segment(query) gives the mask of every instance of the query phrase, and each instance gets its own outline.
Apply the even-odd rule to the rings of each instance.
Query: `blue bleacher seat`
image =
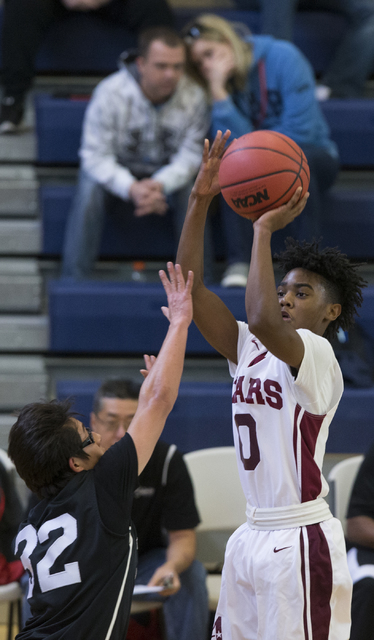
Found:
[[[123,50],[135,46],[136,42],[134,34],[117,24],[110,24],[100,20],[97,16],[72,11],[66,18],[51,26],[37,56],[36,63],[37,72],[81,74],[86,73],[109,73],[115,70],[118,57]],[[295,42],[310,61],[316,73],[320,74],[326,67],[345,32],[347,27],[345,19],[338,14],[317,11],[296,13],[294,35]],[[254,33],[260,32],[261,18],[257,11],[224,10],[216,8],[214,12],[229,20],[245,22]],[[199,13],[213,11],[212,6],[205,8],[203,4],[198,11],[194,8],[175,9],[176,23],[177,28],[181,28]],[[0,35],[1,31],[3,9],[0,6]]]
[[[363,167],[370,168],[374,167],[374,99],[332,99],[321,103],[322,109],[325,116],[330,127],[332,139],[336,142],[339,150],[342,165],[348,167],[353,167],[358,168]]]
[[[87,103],[85,99],[81,100],[55,97],[45,94],[40,94],[35,98],[37,141],[37,162],[41,164],[67,164],[76,165],[78,161],[78,151],[80,143],[83,118]],[[368,99],[342,100],[334,99],[322,103],[322,108],[331,129],[331,136],[338,146],[341,157],[342,166],[360,168],[374,168],[374,99]]]
[[[86,281],[78,283],[71,283],[58,280],[50,282],[49,295],[49,307],[51,328],[50,347],[53,352],[141,354],[158,352],[164,338],[168,324],[160,310],[166,299],[162,286],[158,284],[142,284]],[[227,289],[217,286],[212,288],[231,310],[237,320],[245,320],[244,293],[242,289]],[[360,311],[358,322],[369,335],[374,337],[374,286],[364,289],[364,303]],[[187,354],[210,355],[216,353],[193,324],[190,331],[187,346]]]
[[[161,438],[176,445],[184,453],[197,449],[218,446],[232,446],[231,409],[231,383],[182,382],[176,402],[172,411],[168,418]],[[93,397],[100,384],[100,380],[83,381],[59,380],[56,386],[56,395],[61,400],[68,398],[76,398],[72,409],[82,415],[82,422],[88,427],[89,421],[89,415],[92,410]]]
[[[142,284],[87,281],[73,284],[62,280],[51,281],[49,289],[50,339],[50,348],[52,352],[134,354],[157,353],[160,348],[168,327],[168,322],[161,312],[161,308],[166,302],[166,296],[161,284]],[[212,289],[218,292],[237,319],[245,319],[243,291],[234,289],[224,290],[218,287]],[[193,354],[215,354],[214,349],[208,344],[194,325],[190,329],[186,353]]]
[[[325,213],[322,223],[323,243],[328,246],[337,246],[351,258],[364,259],[374,259],[374,190],[364,189],[360,190],[334,187],[324,201]],[[169,215],[162,217],[156,215],[143,218],[121,215],[121,204],[119,203],[107,215],[100,255],[104,257],[115,257],[129,259],[135,258],[142,259],[174,257],[175,247],[171,220]],[[75,187],[71,185],[53,185],[46,184],[40,188],[40,206],[42,214],[43,236],[43,244],[42,251],[44,255],[61,256],[65,227]],[[220,217],[217,215],[212,218],[216,253],[217,258],[225,256]],[[276,234],[273,241],[273,253],[282,250],[284,239],[289,233],[287,229]]]
[[[173,231],[172,213],[168,212],[165,216],[152,215],[138,218],[123,212],[120,201],[116,201],[111,212],[107,214],[104,229],[100,253],[101,257],[118,257],[130,259],[155,259],[174,257],[176,244]],[[75,186],[67,185],[52,186],[44,185],[40,191],[40,205],[42,216],[43,237],[42,254],[55,256],[61,254],[68,213],[75,190]]]
[[[79,161],[78,152],[80,144],[84,113],[88,103],[88,99],[74,99],[54,97],[48,94],[40,94],[35,97],[37,153],[37,162],[41,164],[54,164],[77,165]]]
[[[232,445],[231,416],[231,383],[215,383],[199,381],[199,382],[182,382],[176,403],[166,423],[162,438],[167,441],[175,443],[181,451],[185,453],[192,450],[211,447]],[[374,438],[374,388],[369,389],[346,389],[330,428],[330,434],[327,443],[327,453],[364,453]],[[69,380],[59,380],[56,386],[56,394],[59,399],[74,398],[73,410],[81,414],[80,418],[87,427],[89,423],[89,415],[92,409],[93,397],[101,382],[100,380],[79,381]]]

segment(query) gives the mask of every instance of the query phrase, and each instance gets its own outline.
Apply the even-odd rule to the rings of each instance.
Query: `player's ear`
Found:
[[[94,412],[91,412],[90,415],[90,427],[91,431],[97,431],[96,426],[97,421],[96,416]]]
[[[80,458],[76,457],[73,457],[69,458],[69,466],[73,472],[78,473],[84,470],[86,470],[85,469],[82,463],[83,462]]]
[[[327,315],[327,319],[331,322],[335,320],[340,316],[342,309],[341,304],[337,303],[333,303],[335,304],[329,304],[328,306]]]

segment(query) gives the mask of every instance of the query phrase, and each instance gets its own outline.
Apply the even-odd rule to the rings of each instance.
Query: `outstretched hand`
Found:
[[[261,227],[266,228],[272,233],[287,226],[289,224],[297,217],[301,214],[306,204],[310,194],[308,192],[301,198],[302,188],[298,187],[289,201],[285,204],[275,209],[269,211],[263,214],[253,222],[254,229],[255,228]]]
[[[225,150],[225,145],[231,134],[231,130],[227,130],[224,135],[220,130],[218,130],[213,143],[209,149],[209,140],[205,139],[201,166],[192,191],[192,194],[196,196],[215,196],[220,192],[220,188],[218,178],[218,173],[222,156]]]
[[[159,273],[160,278],[165,290],[169,306],[161,308],[163,313],[168,319],[171,324],[185,322],[188,327],[192,320],[193,311],[192,304],[192,298],[191,294],[193,282],[193,272],[189,270],[187,282],[185,282],[180,265],[178,264],[175,265],[171,262],[167,262],[168,277],[163,269]]]

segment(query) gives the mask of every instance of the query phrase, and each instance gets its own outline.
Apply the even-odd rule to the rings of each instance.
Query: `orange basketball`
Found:
[[[308,163],[303,151],[292,139],[285,135],[277,132],[265,130],[259,130],[244,135],[234,141],[226,150],[221,161],[219,172],[219,181],[223,197],[232,209],[240,215],[255,220],[264,212],[278,207],[288,202],[298,186],[302,186],[302,196],[308,190],[310,175]]]

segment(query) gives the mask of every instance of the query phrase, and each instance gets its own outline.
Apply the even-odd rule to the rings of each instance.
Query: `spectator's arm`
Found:
[[[212,136],[214,136],[218,130],[225,131],[228,129],[232,132],[228,142],[230,142],[234,139],[239,137],[254,130],[253,124],[250,118],[241,113],[236,106],[232,98],[229,97],[224,100],[216,101],[213,103],[211,128]]]
[[[190,122],[186,124],[185,134],[178,150],[171,158],[169,163],[154,173],[152,178],[163,185],[164,193],[167,195],[186,185],[189,181],[195,177],[199,169],[203,149],[204,139],[207,133],[209,127],[208,108],[205,98],[201,98],[196,106],[192,116]]]
[[[290,137],[301,145],[315,142],[316,133],[315,128],[316,117],[320,109],[318,102],[315,96],[315,82],[313,72],[309,63],[295,46],[286,42],[282,42],[269,53],[268,65],[273,65],[276,70],[279,91],[282,101],[282,111],[280,123],[273,129]],[[326,130],[320,133],[325,137],[328,131],[326,123]],[[283,48],[284,55],[280,55]]]
[[[116,137],[118,126],[116,120],[116,112],[112,105],[113,101],[104,84],[96,89],[86,111],[83,127],[82,141],[80,153],[82,168],[95,180],[113,194],[125,200],[130,199],[129,190],[136,179],[127,168],[118,163],[115,151],[116,147]],[[122,108],[126,110],[126,103]]]
[[[150,586],[159,585],[163,585],[165,580],[172,577],[172,582],[171,587],[162,591],[163,595],[168,596],[179,590],[180,586],[179,574],[188,568],[195,558],[196,550],[196,535],[194,529],[187,530],[169,531],[169,543],[166,555],[166,562],[157,569],[149,582]]]
[[[352,518],[347,519],[347,539],[351,544],[374,548],[374,519],[367,516],[357,516]]]

